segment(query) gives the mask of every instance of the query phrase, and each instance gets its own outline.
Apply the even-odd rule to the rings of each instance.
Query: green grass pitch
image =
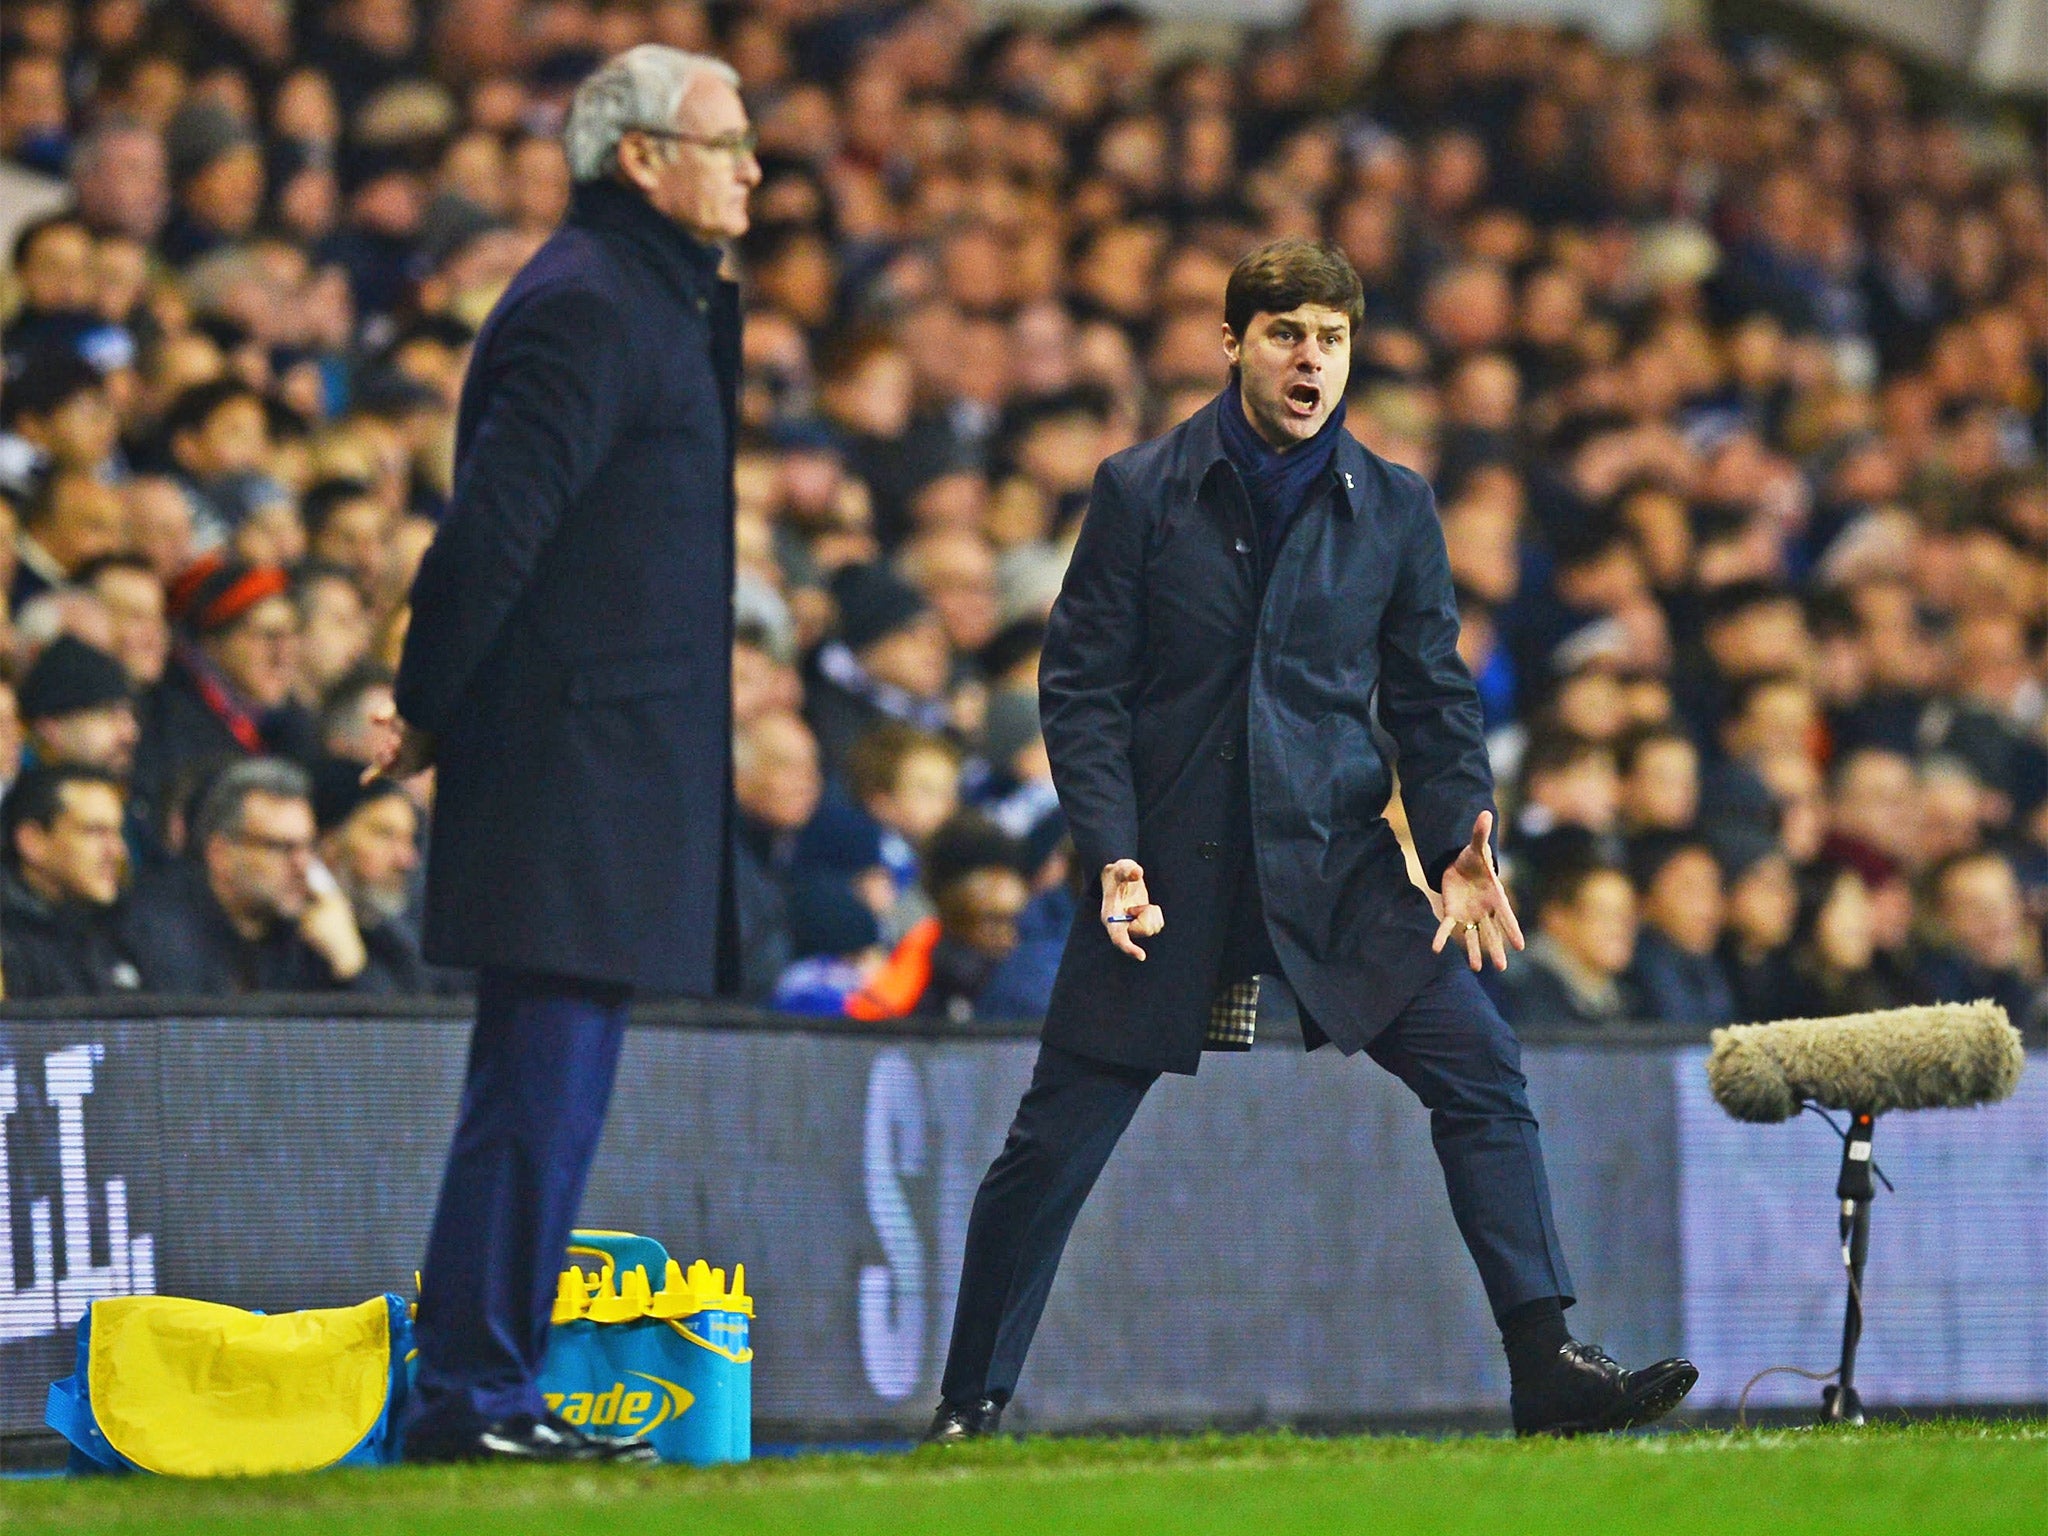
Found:
[[[235,1483],[184,1483],[142,1478],[0,1482],[0,1532],[263,1533],[417,1533],[700,1536],[1015,1533],[1205,1533],[1529,1536],[1672,1533],[1684,1536],[1913,1533],[2048,1533],[2048,1423],[1931,1422],[1894,1429],[1674,1433],[1618,1439],[1520,1443],[1498,1437],[1305,1439],[1282,1434],[1169,1440],[1027,1440],[894,1456],[821,1455],[713,1470],[405,1469]]]

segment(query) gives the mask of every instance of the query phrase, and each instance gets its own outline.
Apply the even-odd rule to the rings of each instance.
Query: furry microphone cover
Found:
[[[1994,1103],[2013,1094],[2024,1065],[2022,1040],[2001,1006],[1982,1001],[1903,1008],[1813,1020],[1804,1019],[1715,1029],[1706,1073],[1715,1099],[1734,1118],[1759,1124],[1788,1120],[1805,1100],[1826,1108],[1871,1113]]]

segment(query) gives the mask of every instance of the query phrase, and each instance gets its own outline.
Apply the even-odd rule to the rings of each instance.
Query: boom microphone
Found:
[[[1873,1116],[1882,1112],[1979,1105],[2003,1100],[2013,1094],[2025,1062],[2022,1041],[2003,1008],[1988,1001],[1884,1010],[1825,1019],[1733,1026],[1715,1030],[1707,1068],[1710,1090],[1723,1109],[1736,1119],[1756,1123],[1781,1123],[1799,1111],[1802,1102]]]
[[[1863,1326],[1862,1284],[1874,1194],[1872,1145],[1875,1118],[1883,1112],[1980,1105],[2005,1099],[2015,1091],[2025,1060],[2021,1039],[2001,1006],[1983,1000],[1969,1004],[1946,1004],[1716,1029],[1707,1068],[1710,1090],[1733,1118],[1756,1123],[1782,1123],[1808,1104],[1850,1112],[1837,1188],[1840,1249],[1849,1284],[1840,1363],[1823,1395],[1823,1421],[1860,1424],[1864,1414],[1854,1381],[1855,1357]]]

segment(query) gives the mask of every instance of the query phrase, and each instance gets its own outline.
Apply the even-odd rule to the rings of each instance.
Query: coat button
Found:
[[[1204,860],[1214,860],[1220,854],[1220,845],[1213,841],[1204,841],[1198,845],[1198,856]]]
[[[1227,742],[1219,748],[1218,754],[1219,758],[1225,761],[1234,761],[1237,755],[1237,745],[1233,742]]]
[[[1251,554],[1251,546],[1248,540],[1239,538],[1234,541],[1234,552],[1241,556]]]
[[[706,297],[698,296],[695,301],[696,307],[699,313],[708,313],[709,305],[709,301]]]

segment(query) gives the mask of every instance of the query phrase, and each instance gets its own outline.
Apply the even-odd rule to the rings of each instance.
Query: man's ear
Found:
[[[630,184],[644,193],[651,193],[659,183],[659,170],[657,141],[648,135],[629,133],[621,137],[615,153],[619,174]]]
[[[50,831],[30,820],[24,820],[17,827],[14,834],[15,850],[19,864],[25,867],[40,866],[48,850]]]
[[[1231,366],[1236,367],[1240,362],[1241,341],[1236,335],[1229,323],[1225,322],[1221,327],[1225,352]]]

